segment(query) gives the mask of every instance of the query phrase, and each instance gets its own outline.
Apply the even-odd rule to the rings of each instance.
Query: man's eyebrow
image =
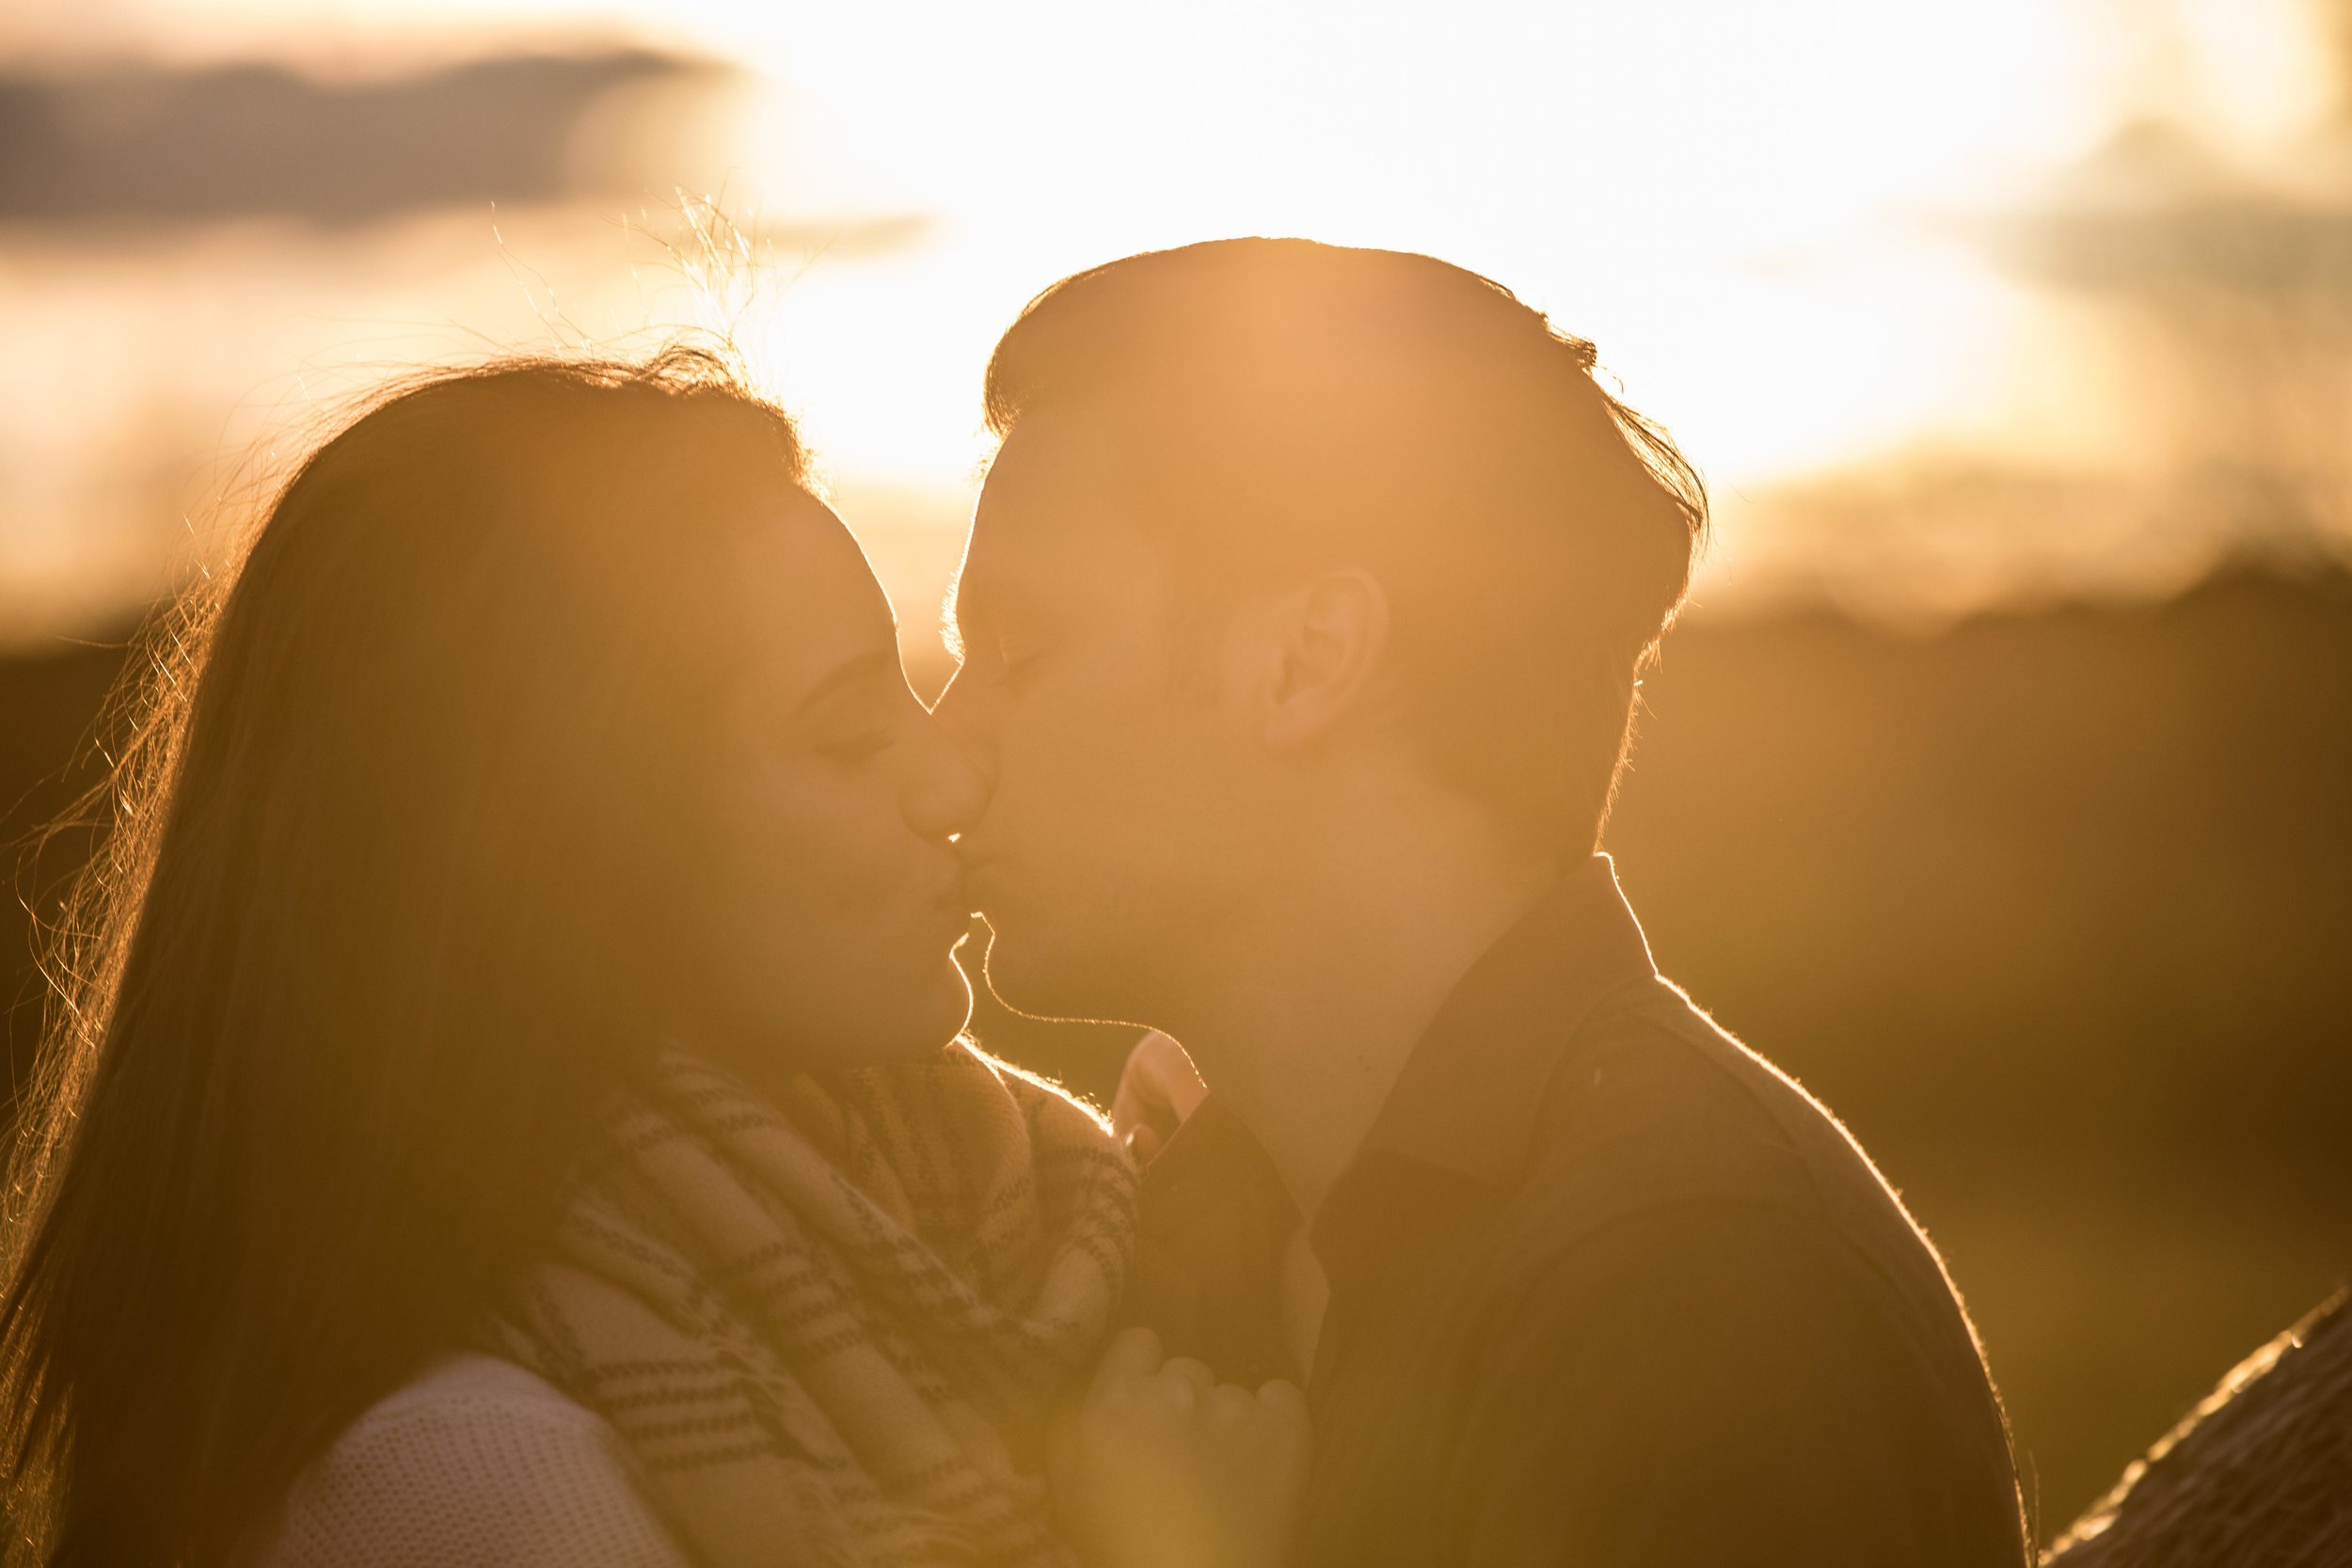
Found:
[[[825,674],[794,707],[794,718],[804,714],[842,689],[884,675],[897,665],[898,656],[894,649],[874,649],[847,660]]]

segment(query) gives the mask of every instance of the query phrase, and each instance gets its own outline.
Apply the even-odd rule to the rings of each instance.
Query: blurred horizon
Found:
[[[1829,604],[1863,619],[1931,629],[1984,609],[2172,594],[2226,560],[2308,566],[2352,559],[2352,473],[2335,433],[2352,412],[2352,12],[2348,0],[2005,0],[1931,11],[1819,0],[1762,16],[1718,0],[1519,20],[1499,8],[1152,12],[1039,3],[977,13],[913,4],[789,18],[725,4],[228,0],[200,11],[115,0],[0,19],[0,341],[25,370],[0,397],[0,646],[119,626],[196,563],[220,558],[266,481],[386,375],[516,348],[632,350],[684,329],[731,337],[757,382],[796,412],[914,640],[928,638],[986,451],[977,389],[989,344],[1032,293],[1066,272],[1136,249],[1251,230],[1425,250],[1487,272],[1587,338],[1633,403],[1669,426],[1709,479],[1720,519],[1695,599],[1702,615]]]

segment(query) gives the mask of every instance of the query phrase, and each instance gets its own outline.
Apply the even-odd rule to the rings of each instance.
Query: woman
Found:
[[[23,1134],[0,1339],[14,1553],[49,1565],[1062,1561],[1039,1466],[1046,1405],[1085,1371],[1107,1331],[1130,1245],[1132,1174],[1074,1104],[956,1045],[970,998],[951,951],[966,922],[949,844],[983,788],[904,686],[887,606],[848,533],[810,493],[793,426],[704,355],[675,352],[644,366],[528,362],[436,377],[392,394],[314,453],[278,497],[234,579],[180,629],[118,786],[118,819]]]

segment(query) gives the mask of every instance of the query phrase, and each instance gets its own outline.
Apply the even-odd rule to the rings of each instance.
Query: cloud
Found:
[[[337,228],[432,209],[489,202],[533,203],[621,189],[644,176],[644,148],[612,149],[608,135],[593,137],[601,156],[577,156],[579,135],[613,99],[660,87],[716,97],[741,81],[734,67],[638,49],[580,55],[506,55],[387,80],[320,81],[281,66],[259,63],[196,69],[128,65],[72,73],[22,71],[0,76],[0,221],[56,224],[138,222],[178,224],[270,216]],[[638,133],[660,139],[658,124]]]

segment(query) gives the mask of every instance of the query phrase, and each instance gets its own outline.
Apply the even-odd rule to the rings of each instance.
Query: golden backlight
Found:
[[[946,677],[937,618],[986,461],[981,370],[1024,303],[1061,276],[1125,254],[1218,236],[1267,232],[1430,252],[1493,276],[1598,349],[1600,369],[1704,470],[1716,519],[1695,601],[1644,684],[1640,742],[1607,836],[1666,973],[1848,1118],[1963,1280],[2054,1532],[2235,1361],[2344,1277],[2352,974],[2352,0],[0,0],[0,844],[17,845],[63,800],[128,627],[197,567],[229,558],[273,483],[389,376],[522,348],[640,353],[684,328],[716,330],[801,422],[833,498],[891,594],[915,684]],[[24,863],[0,911],[0,1043],[30,1061],[40,992],[25,931],[87,840],[67,833]],[[1016,1020],[981,994],[983,1042],[1078,1083],[1133,1037]]]

